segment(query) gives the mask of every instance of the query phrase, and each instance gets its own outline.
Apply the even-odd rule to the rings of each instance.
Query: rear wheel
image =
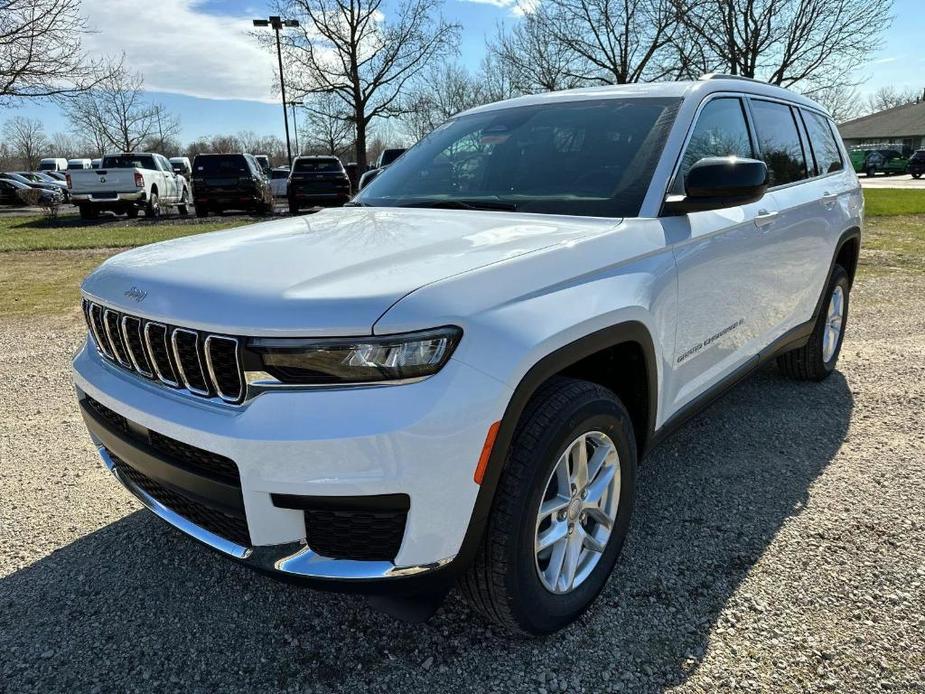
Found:
[[[837,264],[833,270],[823,304],[809,341],[802,347],[785,353],[777,358],[778,367],[786,374],[799,380],[822,381],[834,371],[841,349],[848,316],[850,281],[846,270]]]
[[[876,173],[876,169],[873,167],[868,167],[866,170],[866,176],[869,177],[874,177]]]
[[[158,218],[161,214],[161,208],[158,195],[156,192],[152,192],[149,199],[145,212],[146,217],[151,218]]]
[[[631,420],[624,406],[612,392],[594,383],[556,377],[538,391],[525,411],[515,433],[496,495],[481,548],[472,566],[460,581],[460,588],[470,604],[489,619],[513,631],[536,635],[550,633],[568,625],[587,609],[605,585],[620,552],[627,532],[634,498],[636,450]]]
[[[184,190],[179,203],[177,207],[178,213],[182,216],[187,216],[189,213],[189,195],[188,190],[184,189]]]
[[[81,204],[79,207],[79,213],[81,218],[87,220],[92,220],[98,218],[98,210],[91,205]]]
[[[920,178],[922,174],[920,173],[913,173],[911,174],[913,178],[918,179]]]
[[[208,208],[201,206],[194,206],[196,217],[207,217],[209,213]]]
[[[291,199],[290,199],[288,203],[289,210],[290,214],[295,214],[299,212],[299,207],[297,203]]]

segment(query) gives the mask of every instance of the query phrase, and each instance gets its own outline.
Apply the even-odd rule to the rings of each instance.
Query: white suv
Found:
[[[106,466],[153,512],[196,539],[248,565],[318,587],[374,594],[384,608],[423,618],[455,583],[479,611],[511,629],[537,634],[561,629],[590,605],[610,575],[629,527],[638,461],[664,436],[762,363],[774,358],[783,372],[800,379],[823,380],[838,361],[859,249],[863,196],[831,120],[816,103],[779,88],[742,79],[708,76],[698,81],[599,88],[530,96],[474,109],[450,120],[407,152],[346,207],[143,247],[109,259],[82,284],[90,338],[73,362],[79,404]]]

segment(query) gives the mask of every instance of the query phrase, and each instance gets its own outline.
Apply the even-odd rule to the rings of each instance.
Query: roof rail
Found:
[[[719,73],[715,73],[711,72],[703,75],[698,79],[703,80],[725,79],[736,80],[740,80],[766,84],[761,80],[744,76]]]

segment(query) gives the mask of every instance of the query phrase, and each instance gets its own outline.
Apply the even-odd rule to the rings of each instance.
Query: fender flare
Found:
[[[658,405],[658,367],[654,343],[647,327],[639,321],[627,321],[588,334],[547,354],[531,367],[516,386],[503,415],[476,499],[465,536],[453,565],[462,571],[470,565],[480,546],[493,504],[495,495],[520,418],[527,404],[542,384],[566,368],[599,351],[628,342],[638,343],[643,351],[647,377],[649,403],[646,442],[637,442],[640,460],[653,439]]]

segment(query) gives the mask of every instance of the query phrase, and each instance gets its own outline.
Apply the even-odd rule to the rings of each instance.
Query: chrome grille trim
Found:
[[[243,345],[241,338],[168,325],[112,309],[84,298],[81,307],[89,330],[88,346],[93,342],[97,352],[111,364],[111,368],[121,368],[142,378],[157,382],[188,396],[206,399],[218,405],[240,405],[245,401],[249,392],[243,369],[242,349]],[[233,351],[234,361],[227,352],[229,348]],[[236,386],[237,392],[226,392]]]
[[[122,337],[125,348],[131,362],[135,370],[142,375],[148,378],[153,378],[154,374],[148,367],[151,361],[145,351],[144,344],[141,333],[142,324],[140,319],[133,316],[123,315],[121,322]],[[141,360],[134,352],[129,335],[129,329],[134,329],[141,346]],[[128,328],[133,323],[135,328]]]
[[[240,356],[239,341],[235,338],[218,335],[210,335],[205,339],[204,346],[204,350],[209,379],[213,385],[218,396],[227,402],[239,402],[244,396],[245,385],[242,372]],[[239,378],[239,390],[237,394],[233,395],[224,393],[221,387],[213,366],[211,345],[213,341],[223,341],[230,342],[234,345],[235,361]]]
[[[200,374],[204,383],[208,384],[209,380],[203,367],[199,352],[199,334],[195,331],[182,328],[174,328],[171,334],[171,343],[173,350],[174,360],[181,379],[185,388],[194,394],[209,397],[211,394],[209,390],[203,390],[191,385],[187,374],[184,369],[180,355],[180,350],[177,340],[177,336],[183,334],[188,334],[193,336],[194,340],[194,347],[197,362]]]
[[[149,355],[152,366],[157,377],[161,382],[173,388],[178,388],[180,384],[176,378],[172,363],[167,363],[171,370],[170,377],[164,374],[158,364],[151,341],[150,329],[153,327],[159,328],[163,330],[163,348],[168,357],[168,362],[170,362],[170,354],[171,350],[167,340],[169,334],[169,330],[165,324],[149,321],[145,323],[143,331],[145,344]]]
[[[103,313],[103,323],[110,347],[117,362],[126,369],[132,370],[133,368],[131,363],[128,359],[126,354],[127,350],[122,340],[122,336],[118,329],[120,324],[119,318],[119,314],[109,309],[105,309]],[[112,316],[116,323],[116,335],[114,338],[110,323],[110,316]]]
[[[102,318],[102,309],[99,305],[91,303],[88,310],[92,331],[97,348],[99,352],[109,359],[113,359],[112,353],[108,342],[100,331],[100,327],[104,326]]]

